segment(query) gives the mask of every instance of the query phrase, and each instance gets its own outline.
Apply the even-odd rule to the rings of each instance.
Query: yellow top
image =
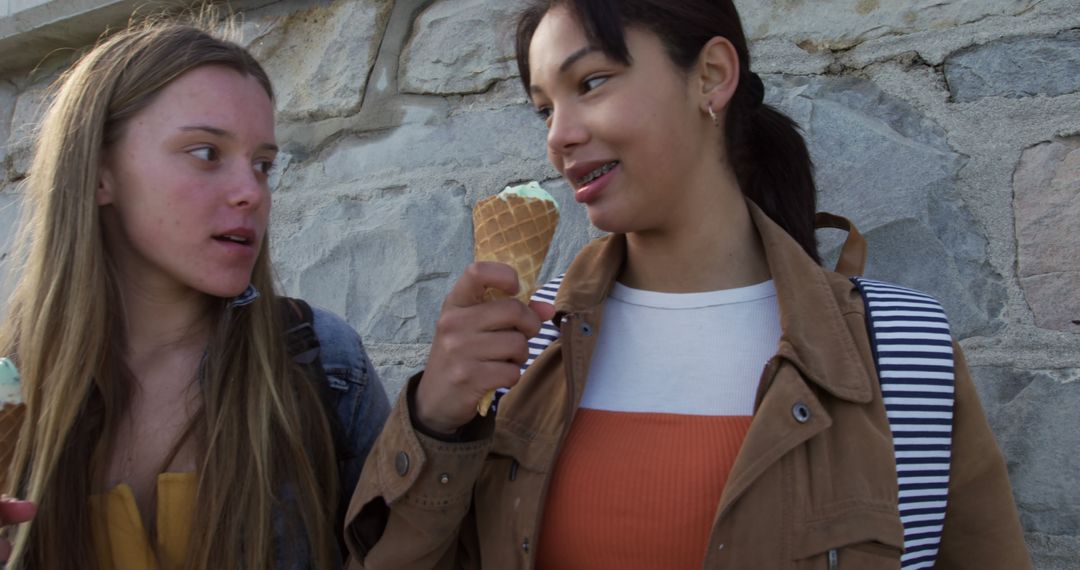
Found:
[[[91,525],[96,552],[101,570],[173,570],[182,568],[186,555],[193,514],[196,481],[194,473],[161,473],[157,478],[156,545],[151,545],[132,491],[127,484],[121,483],[108,492],[91,496],[90,503],[92,520],[106,520],[106,525]]]

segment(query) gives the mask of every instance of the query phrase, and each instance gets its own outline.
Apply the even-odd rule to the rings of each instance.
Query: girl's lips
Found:
[[[621,168],[621,164],[617,164],[612,169],[587,184],[575,189],[574,197],[577,202],[587,204],[591,203],[598,199],[603,190],[610,182],[615,175]]]
[[[256,244],[252,242],[238,242],[225,239],[213,239],[214,243],[224,251],[227,256],[245,258],[254,256],[257,252]]]

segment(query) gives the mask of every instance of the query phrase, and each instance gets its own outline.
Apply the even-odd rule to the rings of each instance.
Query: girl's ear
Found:
[[[709,109],[718,116],[723,116],[722,112],[728,105],[738,86],[740,74],[740,65],[738,53],[734,46],[728,39],[717,36],[708,41],[702,48],[699,55],[697,69],[699,76],[701,101],[700,105],[703,113],[709,114]]]
[[[115,178],[106,160],[103,160],[99,168],[98,185],[96,191],[96,202],[98,206],[102,206],[112,204],[114,200],[115,184]]]

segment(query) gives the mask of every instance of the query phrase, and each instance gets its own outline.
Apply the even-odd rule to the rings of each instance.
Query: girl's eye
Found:
[[[546,122],[550,119],[552,112],[552,108],[546,106],[542,107],[536,108],[536,112],[539,117]]]
[[[274,168],[274,160],[260,160],[255,163],[254,167],[257,172],[265,176],[269,176]]]
[[[209,162],[217,161],[219,157],[218,149],[208,146],[191,149],[188,153],[201,160]]]
[[[582,83],[583,92],[586,92],[594,90],[607,81],[608,76],[604,75],[600,75],[596,76],[592,76],[585,79]]]

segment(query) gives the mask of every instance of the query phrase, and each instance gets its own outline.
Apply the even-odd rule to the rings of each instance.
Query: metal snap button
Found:
[[[448,484],[450,480],[448,473],[443,473],[439,475],[439,482],[444,485]]]
[[[797,402],[792,409],[793,416],[798,423],[806,423],[811,418],[811,412],[809,407],[804,402]]]
[[[409,457],[406,452],[400,451],[397,455],[395,461],[395,467],[397,472],[400,476],[404,476],[407,474],[409,467]]]
[[[524,552],[528,554],[530,548],[529,541],[528,537],[524,537],[521,547]]]
[[[583,336],[587,337],[591,336],[592,332],[592,328],[586,321],[582,321],[579,326],[580,331]]]

